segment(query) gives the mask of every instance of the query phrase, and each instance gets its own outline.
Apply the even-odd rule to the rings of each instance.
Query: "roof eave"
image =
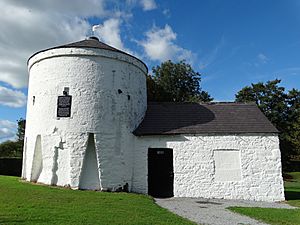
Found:
[[[138,137],[145,136],[163,136],[182,135],[191,135],[216,134],[223,134],[221,135],[228,134],[234,135],[247,134],[277,134],[281,133],[277,130],[278,131],[269,132],[271,131],[265,132],[267,131],[251,131],[239,132],[223,131],[205,132],[171,132],[153,133],[146,133],[132,132],[132,134]]]

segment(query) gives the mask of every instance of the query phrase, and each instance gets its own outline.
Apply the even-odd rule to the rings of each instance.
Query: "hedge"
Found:
[[[0,175],[18,176],[20,177],[21,176],[22,166],[22,159],[20,158],[0,158]]]

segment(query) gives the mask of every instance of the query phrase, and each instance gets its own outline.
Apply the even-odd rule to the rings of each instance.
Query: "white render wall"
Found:
[[[131,133],[142,120],[147,107],[146,80],[147,69],[143,63],[133,57],[117,52],[102,49],[88,48],[59,48],[38,53],[30,59],[28,64],[29,72],[29,84],[26,123],[24,157],[22,177],[28,180],[52,185],[69,186],[73,188],[85,187],[88,173],[81,168],[92,168],[84,166],[91,162],[98,171],[91,176],[93,185],[102,190],[115,190],[131,183],[132,173],[132,163],[133,137]],[[63,95],[64,87],[68,87],[72,97],[71,118],[56,118],[58,96]],[[86,156],[88,146],[91,152]],[[95,179],[96,173],[100,177]],[[89,137],[95,139],[89,141]],[[118,92],[119,88],[122,93]]]
[[[148,190],[147,181],[147,158],[148,148],[173,148],[174,179],[174,197],[196,197],[213,198],[236,199],[263,201],[279,201],[284,200],[283,178],[281,172],[281,159],[279,145],[279,140],[277,134],[248,134],[228,135],[209,134],[205,135],[185,135],[163,136],[149,136],[137,137],[135,142],[134,175],[132,191],[146,194]],[[237,151],[240,155],[240,161],[241,181],[236,177],[227,177],[226,181],[220,181],[216,176],[215,171],[215,162],[214,157],[215,151]]]
[[[68,186],[72,188],[110,190],[114,191],[128,185],[129,191],[147,194],[147,185],[148,163],[147,158],[148,148],[173,148],[174,178],[174,196],[179,197],[196,197],[277,201],[284,200],[283,184],[281,169],[279,142],[277,134],[251,134],[225,135],[215,134],[160,136],[152,136],[136,137],[131,133],[139,124],[144,116],[147,107],[146,80],[147,69],[139,60],[122,53],[106,50],[87,48],[58,48],[39,53],[31,58],[28,65],[30,74],[28,95],[25,140],[22,176],[27,180],[51,185]],[[57,97],[63,94],[64,87],[68,87],[72,99],[71,118],[56,118],[57,102]]]

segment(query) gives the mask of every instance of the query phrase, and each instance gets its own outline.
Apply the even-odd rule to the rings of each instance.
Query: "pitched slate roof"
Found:
[[[206,104],[190,103],[167,103],[149,102],[147,110],[144,119],[133,133],[137,136],[152,135],[192,134],[209,133],[277,133],[278,131],[264,115],[254,103],[247,104],[243,103],[210,103]]]

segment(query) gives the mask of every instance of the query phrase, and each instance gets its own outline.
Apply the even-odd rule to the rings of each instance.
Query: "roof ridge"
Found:
[[[225,102],[227,101],[221,102],[163,102],[153,101],[149,101],[148,104],[157,105],[162,104],[171,104],[175,105],[176,104],[180,105],[181,104],[190,104],[207,105],[256,105],[256,103],[254,102]]]

